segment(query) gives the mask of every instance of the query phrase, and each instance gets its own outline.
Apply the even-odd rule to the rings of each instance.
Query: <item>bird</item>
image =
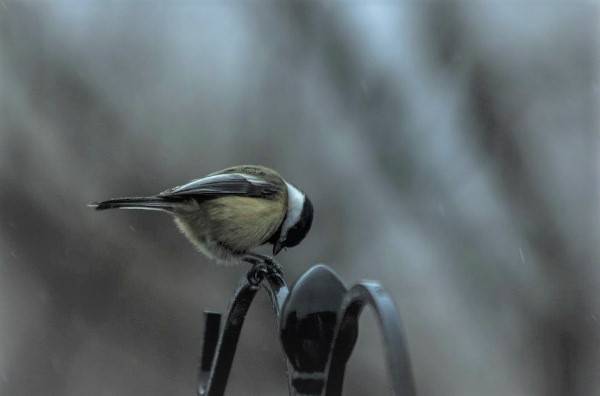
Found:
[[[172,215],[178,228],[197,249],[206,256],[221,264],[249,263],[255,266],[262,264],[267,266],[270,270],[281,271],[281,267],[272,257],[254,252],[254,248],[271,243],[273,256],[277,255],[281,250],[296,246],[305,238],[311,227],[313,219],[313,205],[305,193],[282,177],[277,171],[261,165],[237,165],[211,173],[206,176],[166,190],[156,195],[149,196],[116,198],[88,204],[99,211],[110,209],[134,209],[158,211]]]

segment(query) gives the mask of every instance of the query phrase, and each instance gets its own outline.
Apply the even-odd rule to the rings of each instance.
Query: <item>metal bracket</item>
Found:
[[[205,326],[203,350],[198,378],[199,383],[198,396],[220,396],[224,394],[240,334],[248,310],[261,284],[270,297],[278,322],[281,341],[287,364],[289,395],[315,395],[336,396],[342,394],[345,367],[354,348],[358,334],[358,322],[364,306],[370,305],[374,310],[379,322],[386,349],[386,357],[394,395],[412,396],[416,394],[406,343],[399,315],[390,296],[376,281],[362,281],[348,290],[335,272],[325,265],[316,265],[308,270],[298,279],[290,290],[281,274],[274,272],[254,273],[245,276],[236,290],[229,307],[224,327],[221,332],[221,314],[205,311]]]

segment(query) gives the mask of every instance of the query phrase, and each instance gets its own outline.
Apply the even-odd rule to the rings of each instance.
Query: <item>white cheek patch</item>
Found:
[[[281,239],[285,239],[289,229],[295,225],[300,219],[305,200],[305,195],[294,186],[286,182],[288,195],[288,203],[287,214],[283,224],[282,225]]]

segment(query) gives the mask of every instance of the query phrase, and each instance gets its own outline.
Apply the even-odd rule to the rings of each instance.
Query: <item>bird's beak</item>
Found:
[[[283,248],[283,246],[282,242],[278,240],[273,246],[273,255],[277,255]]]

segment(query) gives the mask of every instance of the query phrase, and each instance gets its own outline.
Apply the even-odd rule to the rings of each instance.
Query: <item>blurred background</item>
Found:
[[[349,285],[362,278],[379,279],[393,296],[404,319],[419,395],[594,395],[600,388],[600,223],[599,96],[600,6],[595,2],[348,2],[203,2],[81,1],[20,2],[0,0],[0,395],[194,395],[197,363],[202,342],[203,308],[223,311],[245,267],[217,267],[195,251],[178,233],[167,215],[137,212],[93,212],[85,203],[114,196],[151,194],[230,165],[246,163],[270,165],[310,195],[317,211],[312,231],[302,245],[279,256],[290,282],[316,262],[329,263]],[[287,391],[282,357],[268,298],[260,293],[247,318],[228,388],[231,395],[282,395]],[[361,322],[361,335],[347,372],[346,395],[386,394],[389,383],[375,317],[368,311]]]

